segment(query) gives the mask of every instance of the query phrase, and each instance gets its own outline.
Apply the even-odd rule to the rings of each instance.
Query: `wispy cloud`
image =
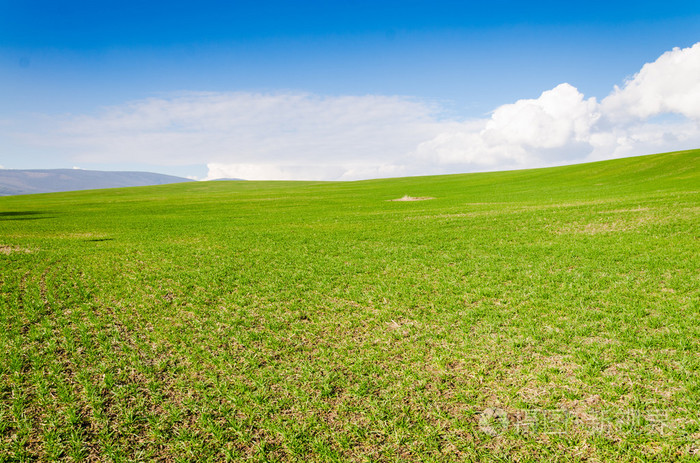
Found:
[[[209,164],[211,178],[222,176],[242,178],[339,178],[351,172],[370,176],[383,172],[382,165],[394,165],[421,142],[436,135],[442,127],[437,120],[439,107],[408,98],[388,96],[348,96],[328,97],[299,93],[261,94],[241,93],[187,93],[167,98],[152,98],[106,109],[94,116],[72,116],[45,121],[42,138],[32,131],[24,134],[25,143],[40,144],[49,149],[59,146],[65,151],[72,150],[74,162],[88,163],[107,162],[145,162],[164,165]]]
[[[699,147],[700,143],[700,42],[689,48],[675,49],[644,65],[638,74],[601,101],[587,97],[566,82],[532,99],[524,99],[498,107],[487,117],[471,120],[448,118],[438,104],[397,96],[321,96],[303,93],[185,93],[165,98],[151,98],[104,109],[100,114],[46,118],[43,127],[24,130],[23,144],[74,153],[70,159],[82,163],[146,162],[153,165],[207,164],[210,178],[230,177],[253,179],[349,179],[534,167]],[[677,115],[664,120],[666,114]]]

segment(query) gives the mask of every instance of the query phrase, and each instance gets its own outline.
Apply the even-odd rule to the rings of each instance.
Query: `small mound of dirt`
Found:
[[[431,197],[414,197],[406,195],[401,198],[389,200],[387,201],[420,201],[436,199],[437,198]]]

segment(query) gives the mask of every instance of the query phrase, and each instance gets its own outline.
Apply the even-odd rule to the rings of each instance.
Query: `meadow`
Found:
[[[700,149],[547,169],[347,182],[207,182],[0,198],[0,461],[587,461],[698,461],[700,450]],[[431,200],[391,201],[406,196]]]

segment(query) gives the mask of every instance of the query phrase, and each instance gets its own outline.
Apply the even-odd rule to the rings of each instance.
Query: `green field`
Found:
[[[0,198],[0,461],[62,460],[147,461],[698,461],[700,450],[700,149],[549,169],[349,182],[212,182]],[[388,201],[405,196],[435,198],[422,201]]]

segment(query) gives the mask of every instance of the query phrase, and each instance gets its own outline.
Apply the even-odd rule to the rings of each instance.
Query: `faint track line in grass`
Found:
[[[19,286],[18,297],[18,307],[19,311],[24,311],[24,295],[26,291],[26,282],[27,278],[32,271],[26,271],[20,280]]]
[[[49,263],[43,271],[39,280],[39,291],[42,304],[42,309],[31,318],[27,317],[20,330],[21,335],[26,335],[32,326],[40,322],[42,318],[50,314],[52,310],[51,305],[48,299],[48,292],[46,282],[47,276],[52,269],[59,261]],[[18,300],[18,310],[26,315],[26,312],[24,302],[24,297],[26,293],[26,283],[31,271],[27,271],[20,281]]]
[[[51,268],[52,264],[51,264],[45,268],[40,278],[40,293],[42,301],[44,305],[44,313],[47,313],[50,309],[50,304],[47,297],[46,277]]]

